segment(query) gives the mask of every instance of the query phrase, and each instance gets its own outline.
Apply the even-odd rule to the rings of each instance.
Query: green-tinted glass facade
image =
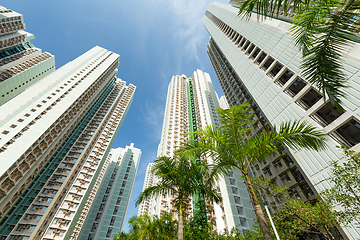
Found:
[[[113,149],[110,151],[111,159],[101,184],[82,229],[80,235],[80,240],[95,239],[112,239],[114,235],[121,231],[123,226],[127,208],[136,174],[141,155],[141,151],[131,145],[130,147]]]

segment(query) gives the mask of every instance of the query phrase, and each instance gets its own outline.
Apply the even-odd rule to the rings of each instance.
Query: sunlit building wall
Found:
[[[146,170],[144,182],[143,187],[143,191],[147,188],[152,186],[155,183],[156,179],[156,178],[152,172],[151,172],[154,166],[154,163],[149,163]],[[139,216],[145,213],[149,212],[150,200],[151,199],[148,199],[139,204],[138,215]]]
[[[359,43],[351,42],[347,47],[343,56],[344,72],[347,78],[349,87],[344,89],[347,95],[343,101],[344,113],[332,106],[328,101],[324,102],[320,92],[308,83],[306,79],[300,75],[301,57],[302,53],[295,45],[290,32],[291,24],[277,19],[261,21],[254,15],[248,21],[237,17],[238,8],[217,3],[209,4],[202,21],[211,36],[208,46],[208,54],[226,97],[230,106],[240,105],[246,100],[250,103],[255,115],[252,134],[259,131],[270,123],[279,126],[282,122],[290,120],[306,120],[329,135],[328,149],[320,152],[300,150],[292,150],[282,155],[274,153],[274,156],[252,167],[252,174],[266,176],[275,184],[289,187],[291,196],[304,201],[315,199],[316,194],[327,188],[331,187],[330,177],[331,161],[343,161],[343,154],[335,146],[344,145],[356,151],[360,151],[360,50]],[[360,229],[350,228],[343,229],[348,237],[358,238],[360,234]]]
[[[209,74],[198,70],[193,73],[192,77],[188,78],[184,75],[173,76],[169,85],[165,110],[161,141],[158,148],[158,156],[165,156],[172,157],[176,149],[178,149],[181,143],[188,139],[183,134],[193,130],[189,128],[194,125],[197,130],[207,125],[213,125],[219,127],[216,109],[219,108],[219,99],[213,87]],[[214,229],[219,232],[230,231],[234,227],[241,229],[245,232],[249,230],[253,224],[253,218],[255,217],[244,182],[240,179],[240,175],[236,170],[219,179],[217,186],[223,199],[222,204],[213,204],[213,209],[208,214],[208,219],[215,217],[213,223]],[[172,193],[165,193],[151,199],[148,212],[159,216],[164,212],[167,211],[173,212],[176,217],[176,211],[172,204]],[[191,207],[187,214],[192,218],[193,211]],[[210,158],[206,161],[212,162]],[[191,102],[194,103],[192,108]],[[206,158],[202,157],[203,161]],[[190,121],[195,124],[191,124]]]
[[[0,6],[0,106],[29,87],[55,70],[55,57],[49,53],[40,51],[41,49],[34,47],[30,40],[34,39],[34,35],[25,31],[25,23],[22,15],[4,7]]]
[[[37,239],[76,239],[91,205],[104,173],[103,166],[108,164],[107,156],[112,144],[132,101],[134,92],[136,87],[130,83],[127,87],[125,82],[116,77],[119,55],[100,47],[95,47],[38,82],[19,95],[0,106],[0,163],[0,238],[21,239],[37,236]]]

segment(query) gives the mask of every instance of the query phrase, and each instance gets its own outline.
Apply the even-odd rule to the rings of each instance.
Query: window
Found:
[[[98,225],[98,223],[93,223],[92,227],[90,231],[92,232],[96,231],[96,229]]]
[[[115,222],[116,218],[115,216],[112,216],[110,223],[110,226],[113,226]]]
[[[303,176],[298,169],[294,169],[296,170],[291,170],[291,172],[296,181],[296,182],[300,182],[305,180]]]
[[[283,158],[288,167],[289,167],[295,163],[293,161],[288,155]]]
[[[112,236],[111,235],[113,228],[111,227],[109,227],[107,231],[106,237],[108,238]]]
[[[271,57],[269,57],[261,68],[261,69],[266,70],[267,70],[274,61],[275,60]]]
[[[312,197],[310,196],[314,195],[314,193],[311,188],[310,188],[308,184],[303,184],[305,185],[301,186],[301,188],[303,192],[307,197]]]
[[[120,207],[116,206],[114,208],[113,215],[117,215],[119,208]]]
[[[243,49],[245,52],[246,50],[249,46],[251,42],[249,41],[247,41]]]
[[[23,225],[19,225],[16,229],[15,231],[22,231],[23,227]]]
[[[310,116],[313,117],[311,118],[320,124],[320,125],[324,127],[332,122],[345,112],[343,111],[341,111],[337,108],[332,105],[331,102],[329,102],[326,104],[314,114]]]
[[[272,176],[272,172],[271,172],[270,168],[266,168],[262,171],[264,171],[264,173],[270,175],[268,176]]]
[[[285,85],[294,74],[290,71],[287,68],[281,75],[277,81],[277,83],[281,86]]]
[[[36,226],[30,226],[28,230],[28,232],[33,232]]]
[[[280,177],[283,178],[289,183],[291,182],[291,179],[287,173],[284,174]]]
[[[280,71],[283,67],[283,65],[278,62],[277,62],[274,67],[270,70],[269,74],[271,77],[275,77]],[[279,82],[280,80],[281,79],[282,79],[281,82],[286,82],[292,75],[292,72],[288,71],[284,71],[286,72],[282,75],[282,77],[280,77]],[[285,77],[284,78],[283,75],[284,76],[285,73]],[[288,77],[289,75],[290,77]],[[283,77],[283,79],[281,78]]]
[[[102,213],[100,212],[98,213],[97,214],[95,220],[96,221],[98,221],[101,217]]]
[[[274,165],[277,166],[281,169],[283,168],[283,166],[280,160],[276,162],[275,161]]]
[[[306,110],[307,110],[311,107],[319,100],[322,98],[322,94],[321,96],[314,88],[312,88],[296,103],[300,106]]]
[[[246,53],[248,55],[254,50],[255,46],[253,43],[249,48]]]
[[[232,187],[232,193],[234,194],[238,194],[238,189],[236,187]]]
[[[296,78],[296,80],[291,84],[287,90],[285,90],[285,94],[286,93],[292,97],[293,97],[301,91],[306,85],[306,83],[300,78]]]
[[[329,135],[336,140],[336,141],[349,147],[355,146],[356,144],[360,143],[360,125],[359,121],[355,119],[351,119],[335,131]]]
[[[236,185],[236,183],[235,179],[231,179],[230,177],[229,181],[230,179],[230,184],[232,185]]]
[[[241,48],[247,40],[248,39],[244,38],[243,39],[240,44],[239,47]]]
[[[257,48],[256,49],[253,54],[252,54],[250,58],[253,59],[255,59],[260,52],[260,50],[261,49]]]
[[[237,211],[237,213],[240,215],[244,215],[244,211],[243,207],[237,206],[236,205]]]
[[[236,204],[241,204],[240,197],[236,196],[234,196],[234,200]]]
[[[103,211],[104,209],[105,204],[101,204],[99,208],[99,211]]]

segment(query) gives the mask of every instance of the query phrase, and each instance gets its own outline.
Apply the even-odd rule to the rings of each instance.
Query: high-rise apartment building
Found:
[[[30,40],[34,39],[34,35],[24,31],[25,25],[22,15],[11,10],[0,6],[0,106],[29,87],[55,70],[55,57],[49,53],[40,51],[41,49],[34,47]]]
[[[248,20],[237,18],[238,8],[217,3],[209,5],[203,18],[203,22],[211,37],[208,47],[208,54],[230,106],[238,105],[246,100],[251,104],[255,117],[253,133],[257,132],[270,123],[279,126],[281,122],[292,120],[307,120],[319,129],[329,135],[328,149],[320,152],[303,150],[291,150],[282,155],[276,154],[271,158],[253,166],[252,171],[254,175],[262,175],[268,177],[276,184],[289,187],[292,194],[295,198],[305,201],[313,199],[316,194],[331,186],[330,177],[331,161],[344,161],[342,153],[336,146],[344,145],[356,151],[360,151],[360,43],[351,42],[343,55],[344,71],[348,79],[348,88],[344,89],[347,95],[343,100],[344,112],[339,111],[328,102],[324,103],[321,94],[302,77],[300,68],[302,52],[295,45],[289,30],[292,26],[290,23],[275,19],[262,21],[258,21],[255,15]],[[349,238],[359,238],[360,230],[352,226],[343,230],[345,235]]]
[[[116,77],[119,55],[100,47],[95,47],[46,77],[42,79],[19,95],[0,106],[0,177],[0,239],[71,239],[76,239],[83,224],[110,159],[107,157],[112,144],[132,101],[135,88],[131,83],[127,87],[125,82]]]
[[[144,182],[143,187],[143,191],[147,188],[152,186],[155,182],[155,176],[151,172],[154,166],[154,163],[149,163],[146,170]],[[142,202],[139,206],[138,212],[138,216],[139,216],[145,213],[149,212],[150,199],[146,199],[146,200]]]
[[[186,138],[183,134],[190,131],[194,131],[208,125],[212,125],[219,126],[216,109],[219,108],[219,99],[213,87],[209,74],[198,70],[193,73],[192,77],[188,78],[184,75],[173,76],[169,85],[165,110],[161,140],[158,149],[158,156],[165,156],[172,157],[174,152]],[[213,211],[207,216],[210,218],[215,217],[214,228],[218,231],[229,231],[234,227],[247,231],[251,228],[255,215],[244,183],[240,177],[240,173],[234,170],[228,176],[220,178],[217,186],[223,199],[221,204],[214,204]],[[166,193],[150,199],[146,209],[150,214],[161,215],[162,212],[167,211],[175,213],[175,209],[172,204],[172,197],[171,193]],[[192,209],[187,213],[192,217]],[[207,159],[210,163],[212,159]]]
[[[134,147],[134,143],[124,148],[111,149],[109,154],[110,160],[101,184],[92,205],[83,227],[81,230],[79,239],[87,240],[96,239],[100,239],[109,240],[113,239],[113,235],[121,231],[123,226],[127,208],[129,203],[131,193],[139,163],[141,155],[141,150]]]

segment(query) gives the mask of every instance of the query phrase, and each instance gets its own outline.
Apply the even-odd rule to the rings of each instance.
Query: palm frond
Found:
[[[341,59],[341,55],[350,41],[359,40],[358,36],[352,32],[356,29],[351,25],[359,15],[359,3],[354,0],[348,1],[316,1],[311,4],[308,10],[297,15],[293,21],[294,25],[291,30],[297,46],[303,50],[303,59],[300,67],[302,74],[310,83],[318,88],[322,93],[324,100],[328,97],[333,105],[342,110],[341,103],[341,98],[345,97],[346,95],[343,89],[347,87],[346,83],[347,79],[344,73]]]
[[[241,5],[239,9],[238,16],[242,16],[249,19],[253,13],[257,14],[257,18],[262,20],[267,18],[271,18],[278,17],[281,11],[284,11],[284,13],[287,13],[289,9],[302,9],[308,7],[311,1],[295,0],[246,0],[238,2]]]
[[[306,121],[289,121],[281,124],[278,134],[280,143],[297,150],[304,149],[319,151],[324,150],[327,148],[326,140],[327,142],[327,135],[321,131],[316,129],[313,125]]]
[[[243,147],[243,151],[247,154],[248,158],[248,168],[251,161],[259,161],[265,159],[270,156],[275,152],[281,152],[284,146],[297,150],[304,149],[310,149],[318,151],[323,150],[327,147],[326,140],[326,134],[317,129],[306,121],[289,121],[281,124],[278,130],[276,126],[274,126],[268,130],[253,136],[253,137],[246,142]]]
[[[292,22],[294,25],[291,30],[296,45],[301,49],[303,58],[300,68],[302,74],[310,84],[314,85],[322,94],[325,102],[328,97],[333,106],[341,110],[342,98],[347,97],[344,90],[347,86],[347,80],[341,59],[341,56],[347,45],[352,41],[359,41],[360,39],[357,34],[359,30],[359,25],[356,21],[360,16],[360,3],[356,0],[321,0],[317,1],[303,0],[245,0],[239,2],[240,6],[238,16],[242,16],[249,19],[253,12],[257,14],[258,19],[274,18],[279,16],[280,9],[286,13],[288,9],[292,8],[295,15]]]

